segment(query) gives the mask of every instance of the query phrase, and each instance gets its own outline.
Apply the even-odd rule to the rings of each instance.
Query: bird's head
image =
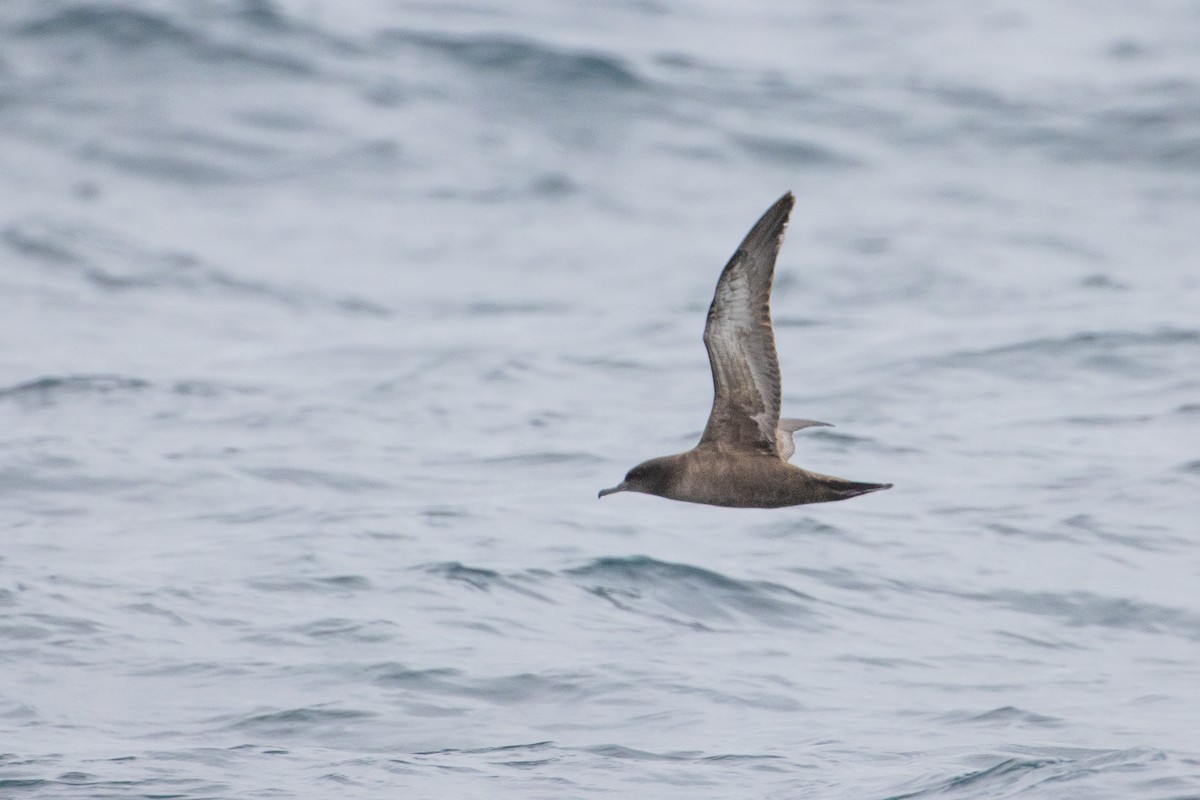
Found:
[[[676,457],[669,456],[648,460],[630,469],[621,483],[614,487],[600,490],[598,497],[624,491],[638,492],[661,496],[665,496],[666,491],[674,475]]]

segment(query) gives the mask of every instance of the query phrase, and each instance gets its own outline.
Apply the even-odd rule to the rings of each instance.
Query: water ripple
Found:
[[[382,32],[376,36],[378,45],[385,49],[413,47],[444,55],[463,65],[486,75],[502,75],[517,79],[535,81],[573,91],[593,91],[599,89],[631,90],[645,87],[645,82],[619,56],[595,52],[561,50],[535,40],[497,35],[479,35],[469,36],[419,32],[395,29]]]
[[[763,581],[743,581],[691,565],[658,561],[647,557],[638,556],[626,558],[608,557],[565,571],[568,576],[592,594],[603,599],[622,610],[704,630],[712,625],[731,624],[747,617],[770,625],[811,627],[815,625],[814,598],[779,584]]]
[[[65,272],[79,276],[98,288],[114,292],[139,290],[153,292],[165,289],[180,291],[191,297],[204,297],[197,290],[249,300],[265,300],[293,308],[323,308],[349,314],[389,316],[389,310],[373,301],[353,296],[327,296],[317,291],[284,287],[265,281],[241,277],[228,271],[204,264],[199,257],[189,253],[153,251],[118,237],[114,233],[88,227],[49,220],[31,220],[7,225],[0,234],[0,239],[17,253],[54,266]]]
[[[1170,374],[1170,366],[1155,362],[1162,355],[1177,355],[1181,353],[1179,345],[1193,345],[1200,341],[1200,331],[1187,329],[1163,329],[1150,332],[1091,332],[1074,334],[1066,337],[1040,338],[982,350],[956,353],[936,358],[936,364],[947,367],[980,369],[1032,380],[1044,381],[1057,376],[1075,375],[1078,370],[1098,371],[1133,378],[1142,378]]]
[[[1167,633],[1200,642],[1200,615],[1186,609],[1170,607],[1123,598],[1104,597],[1087,592],[1058,593],[1048,592],[1031,593],[1012,590],[1002,590],[980,597],[1022,612],[1058,618],[1072,626],[1098,626],[1134,630],[1146,633]]]
[[[168,16],[113,3],[70,5],[42,18],[21,23],[14,31],[18,36],[36,40],[58,40],[81,45],[92,43],[106,45],[118,52],[137,52],[156,46],[203,61],[217,63],[236,63],[301,76],[310,76],[315,71],[312,65],[295,53],[254,49],[244,45],[217,41],[206,36],[197,28],[175,22]]]

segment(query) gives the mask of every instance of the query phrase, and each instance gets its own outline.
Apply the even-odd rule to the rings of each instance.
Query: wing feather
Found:
[[[770,315],[769,303],[775,263],[795,200],[789,191],[757,221],[721,273],[708,314],[704,336],[714,380],[714,403],[701,442],[729,449],[749,450],[778,456],[777,432],[780,410],[780,374]]]

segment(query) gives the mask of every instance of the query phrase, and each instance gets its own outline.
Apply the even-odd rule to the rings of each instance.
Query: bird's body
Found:
[[[641,465],[651,471],[647,473],[649,493],[673,500],[730,507],[774,508],[839,500],[887,487],[883,485],[852,482],[807,471],[771,455],[724,451],[716,446],[698,446],[687,452],[651,460]]]
[[[619,486],[600,491],[600,496],[621,491],[642,492],[676,500],[721,506],[771,508],[838,500],[891,487],[891,484],[859,483],[803,470],[787,462],[794,449],[792,434],[801,428],[827,425],[812,420],[780,419],[780,375],[769,308],[774,266],[794,200],[789,192],[773,205],[752,228],[721,274],[708,316],[704,336],[714,379],[714,400],[708,423],[698,445],[685,453],[652,459],[632,468]]]

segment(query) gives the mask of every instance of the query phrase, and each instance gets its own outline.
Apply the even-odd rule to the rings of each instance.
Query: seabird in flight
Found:
[[[781,393],[779,368],[769,308],[774,266],[795,200],[790,192],[778,200],[751,229],[722,272],[708,314],[704,337],[713,375],[714,399],[708,423],[697,446],[684,453],[651,459],[633,467],[619,485],[599,492],[600,497],[622,491],[641,492],[681,501],[731,507],[771,508],[840,500],[892,487],[887,484],[857,482],[811,472],[787,463],[794,451],[793,432],[808,427],[829,425],[811,420],[780,418]]]

